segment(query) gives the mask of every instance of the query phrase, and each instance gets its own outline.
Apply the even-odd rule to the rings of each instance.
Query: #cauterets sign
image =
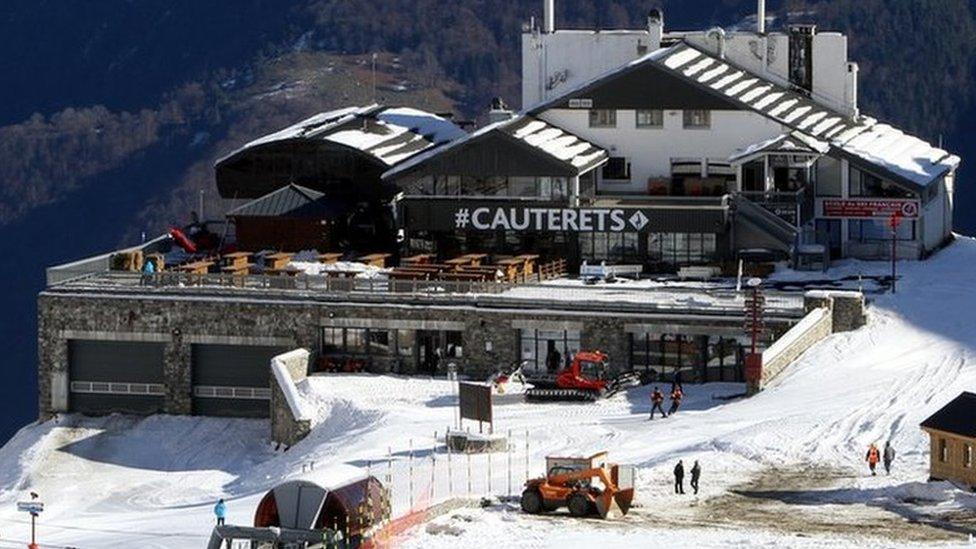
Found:
[[[572,208],[493,206],[463,207],[454,207],[451,215],[455,229],[470,229],[488,231],[504,230],[509,231],[544,232],[640,232],[646,229],[650,221],[649,213],[639,209],[602,208]]]

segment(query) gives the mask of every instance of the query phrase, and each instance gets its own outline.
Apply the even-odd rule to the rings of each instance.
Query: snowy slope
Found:
[[[974,498],[943,483],[926,484],[928,440],[916,426],[926,416],[964,390],[976,390],[976,295],[970,275],[976,262],[976,241],[963,239],[924,263],[903,263],[898,295],[875,296],[867,328],[832,336],[808,352],[765,392],[750,400],[713,398],[741,393],[743,387],[728,383],[687,387],[689,396],[679,416],[647,422],[647,390],[639,389],[593,405],[524,405],[515,394],[501,396],[495,412],[498,431],[513,431],[513,493],[525,476],[525,432],[529,433],[530,474],[539,474],[546,454],[580,454],[607,449],[614,460],[638,464],[637,510],[616,523],[524,516],[504,506],[455,513],[408,533],[400,542],[409,547],[571,547],[603,542],[632,547],[646,540],[680,546],[768,545],[773,546],[890,546],[928,541],[961,544],[974,525],[962,518],[953,526],[927,517],[976,509]],[[302,469],[349,462],[383,478],[392,471],[395,511],[467,492],[466,462],[454,455],[449,483],[445,453],[432,451],[434,436],[453,424],[452,385],[442,380],[351,375],[310,378],[298,388],[319,422],[310,437],[283,454],[266,444],[267,426],[261,421],[175,417],[86,419],[65,417],[57,423],[27,426],[0,451],[0,548],[10,539],[26,540],[28,526],[12,505],[29,490],[38,491],[49,506],[41,522],[41,540],[54,546],[113,547],[124,541],[144,547],[201,547],[211,528],[210,509],[218,496],[229,499],[229,521],[248,524],[262,492],[282,479],[302,475]],[[701,496],[670,494],[670,471],[677,459],[701,460],[704,470]],[[865,475],[863,456],[868,444],[891,439],[900,454],[891,477]],[[507,455],[492,458],[491,494],[508,493]],[[489,492],[486,458],[473,457],[472,496]],[[863,274],[885,274],[887,264],[860,263]],[[411,493],[408,468],[412,448],[415,473]]]

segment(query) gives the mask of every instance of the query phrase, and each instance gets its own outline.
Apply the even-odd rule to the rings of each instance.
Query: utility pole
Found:
[[[373,52],[371,59],[372,86],[372,102],[376,103],[377,98],[376,87],[376,66],[378,54]]]

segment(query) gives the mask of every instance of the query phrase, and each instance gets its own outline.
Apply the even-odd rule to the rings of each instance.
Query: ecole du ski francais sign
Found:
[[[469,229],[489,231],[498,230],[537,232],[642,232],[650,222],[648,214],[641,210],[605,208],[556,208],[534,207],[481,206],[471,208],[463,207],[457,208],[453,214],[454,225],[456,229]]]
[[[919,214],[919,202],[915,200],[887,199],[824,199],[823,204],[823,217],[832,218],[857,219],[876,218],[889,218],[893,216],[897,216],[907,219],[916,219]]]

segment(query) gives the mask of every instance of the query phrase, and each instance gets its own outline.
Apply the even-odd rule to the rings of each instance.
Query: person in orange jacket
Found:
[[[660,411],[662,417],[667,417],[667,415],[663,409],[662,405],[664,400],[664,396],[657,386],[655,387],[651,395],[652,408],[649,420],[653,420],[655,410],[656,411]]]
[[[876,467],[880,459],[880,452],[878,448],[875,443],[871,443],[867,452],[866,456],[866,460],[869,466],[872,476],[876,475]]]
[[[678,409],[680,405],[681,401],[683,397],[683,392],[680,387],[675,387],[672,391],[670,397],[671,401],[671,405],[667,416],[673,415]]]

